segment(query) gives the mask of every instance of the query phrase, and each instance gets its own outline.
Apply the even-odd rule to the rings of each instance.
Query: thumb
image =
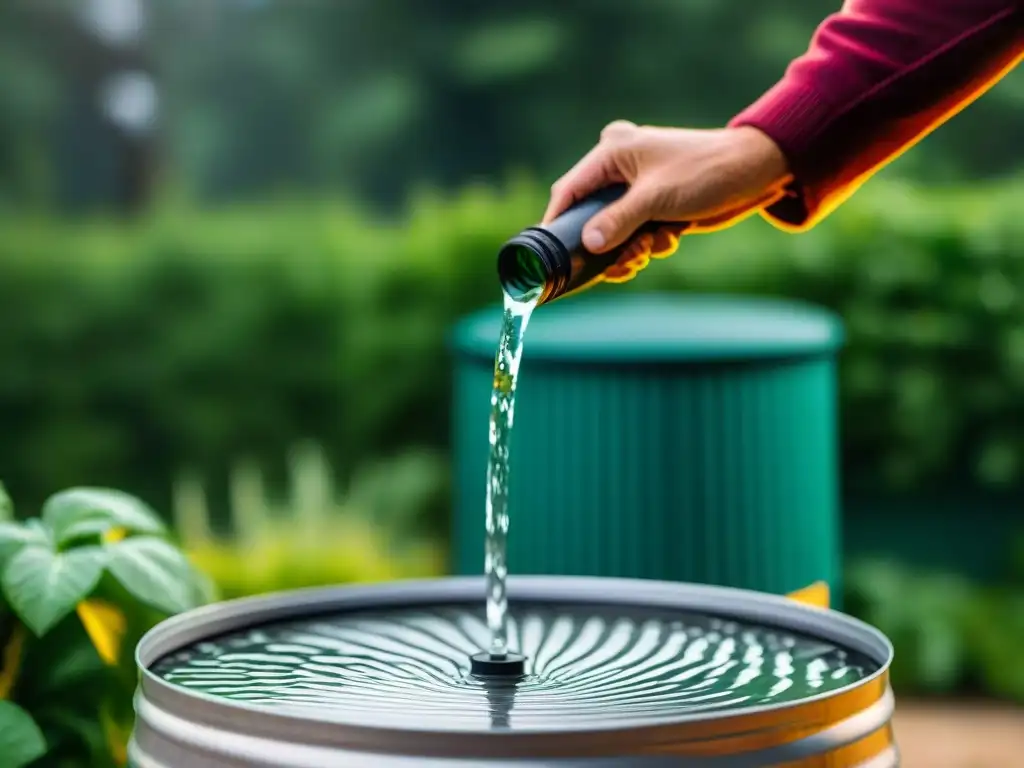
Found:
[[[620,198],[593,216],[584,227],[582,238],[585,248],[592,253],[604,253],[622,244],[638,229],[648,221],[649,197],[645,190],[634,185]]]

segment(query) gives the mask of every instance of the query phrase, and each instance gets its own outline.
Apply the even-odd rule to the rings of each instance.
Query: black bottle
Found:
[[[502,289],[514,299],[521,300],[539,290],[538,304],[543,304],[584,289],[600,281],[606,269],[617,261],[622,251],[636,236],[663,227],[665,222],[651,222],[642,227],[623,245],[602,254],[591,254],[582,245],[582,231],[584,226],[596,213],[622,196],[628,188],[623,184],[616,184],[602,189],[574,205],[548,225],[527,228],[505,243],[498,254],[498,273]]]

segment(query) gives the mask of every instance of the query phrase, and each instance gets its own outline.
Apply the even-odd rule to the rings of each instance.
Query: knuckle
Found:
[[[620,211],[614,209],[610,209],[603,212],[599,219],[600,223],[600,228],[608,234],[617,233],[621,226],[622,218]]]
[[[601,140],[605,141],[622,139],[630,134],[636,127],[635,123],[625,120],[616,120],[607,124],[601,132]]]

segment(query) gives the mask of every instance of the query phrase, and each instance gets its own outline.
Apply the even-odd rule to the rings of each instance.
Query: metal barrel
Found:
[[[459,578],[302,590],[217,604],[174,617],[148,632],[137,649],[140,683],[136,698],[137,722],[129,747],[129,764],[138,768],[296,768],[440,766],[702,766],[716,768],[777,765],[840,768],[893,768],[900,763],[890,723],[894,702],[888,679],[893,647],[880,632],[844,614],[803,605],[782,597],[730,588],[611,578],[524,576],[509,580],[512,605],[567,606],[581,616],[602,611],[611,616],[636,616],[640,628],[652,615],[717,617],[707,626],[763,626],[780,636],[805,638],[799,642],[830,644],[870,663],[870,673],[836,689],[775,704],[721,708],[701,705],[655,717],[631,711],[632,689],[643,681],[628,682],[630,664],[662,669],[709,638],[695,635],[679,652],[654,644],[641,655],[636,647],[608,662],[616,637],[614,620],[599,631],[587,625],[560,628],[570,644],[589,632],[598,639],[592,654],[603,657],[600,675],[581,671],[586,660],[559,665],[567,692],[577,678],[600,679],[600,697],[619,691],[597,719],[558,718],[513,728],[492,711],[503,698],[488,694],[491,721],[482,727],[461,716],[454,698],[435,715],[451,724],[437,728],[429,717],[382,718],[371,704],[402,708],[419,699],[444,702],[436,675],[421,674],[414,661],[444,642],[466,643],[451,631],[428,631],[423,615],[481,604],[484,586],[481,578]],[[303,650],[301,639],[269,649],[277,656],[250,656],[248,662],[267,665],[245,698],[221,697],[232,671],[238,677],[241,653],[229,640],[240,633],[272,634],[271,626],[299,620],[326,627],[323,648]],[[340,659],[356,667],[352,680],[386,678],[365,689],[365,711],[358,706],[342,714],[331,706],[333,693],[315,668],[328,669]],[[314,694],[303,706],[263,700],[256,694],[259,678],[279,681],[287,664],[274,666],[275,661],[308,653],[304,676],[288,682]],[[222,670],[196,663],[189,683],[171,682],[159,672],[176,659],[207,653],[219,643],[225,654]],[[380,618],[402,610],[413,616],[422,647],[401,648]],[[368,632],[364,645],[352,645],[342,631],[331,633],[330,617],[356,616]],[[550,651],[550,639],[532,647],[539,664]],[[557,706],[570,713],[576,703],[571,696],[560,696]],[[711,676],[722,676],[729,665],[713,659]],[[789,645],[791,662],[800,663],[799,646]],[[520,636],[527,638],[532,630],[526,621]],[[414,698],[398,695],[402,685]],[[779,687],[769,674],[762,682]]]

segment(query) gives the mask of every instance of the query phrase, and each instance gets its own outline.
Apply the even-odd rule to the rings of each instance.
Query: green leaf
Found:
[[[38,521],[32,520],[24,523],[14,522],[0,522],[0,572],[2,572],[6,562],[25,546],[30,544],[44,547],[51,548],[50,540],[46,531]]]
[[[64,757],[66,762],[53,761],[62,768],[69,765],[109,768],[113,766],[111,759],[102,724],[93,712],[81,715],[81,709],[76,706],[77,711],[60,708],[37,710],[37,716],[49,739],[49,749],[53,758]],[[98,710],[99,704],[89,703]]]
[[[91,593],[102,575],[104,564],[104,549],[95,546],[83,547],[61,553],[42,546],[25,546],[9,560],[0,580],[4,593],[13,610],[37,636],[41,636],[74,609],[77,603]]]
[[[36,660],[45,664],[47,668],[29,673],[32,677],[21,678],[32,685],[31,689],[34,696],[54,697],[57,702],[63,695],[74,695],[77,705],[105,694],[104,686],[108,679],[108,668],[93,648],[83,628],[77,628],[82,637],[75,636],[73,643],[51,644],[42,650],[54,652],[48,659],[42,652],[25,658],[27,663]]]
[[[141,601],[161,611],[172,614],[188,610],[198,605],[197,575],[191,564],[183,553],[164,539],[146,536],[141,536],[106,545],[108,570],[128,592]]]
[[[5,701],[0,701],[0,764],[5,768],[22,768],[45,754],[47,747],[42,733],[30,715],[15,704]]]
[[[42,519],[50,527],[59,548],[79,537],[101,535],[111,530],[122,529],[131,534],[164,534],[167,528],[150,507],[140,500],[128,494],[116,490],[88,488],[74,488],[59,493],[49,498],[43,506]]]

